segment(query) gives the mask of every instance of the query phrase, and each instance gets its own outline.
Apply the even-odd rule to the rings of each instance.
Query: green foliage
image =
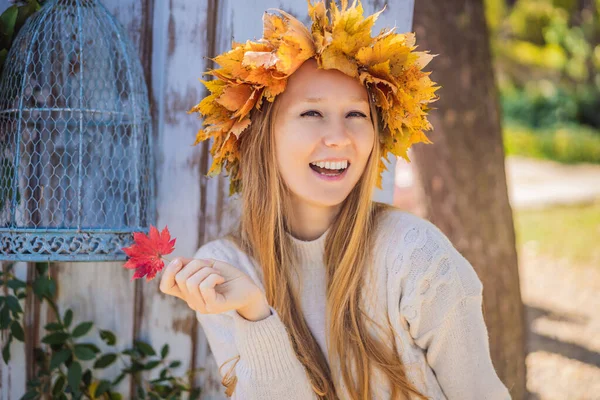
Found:
[[[13,340],[26,341],[23,326],[23,308],[20,303],[28,296],[35,296],[41,301],[45,301],[53,311],[55,321],[47,324],[44,328],[47,332],[40,341],[46,346],[35,348],[36,377],[27,383],[27,391],[20,400],[49,398],[62,399],[95,399],[116,400],[126,398],[115,390],[116,386],[129,375],[136,384],[137,390],[134,399],[179,399],[183,398],[198,399],[202,389],[190,387],[189,382],[190,375],[203,368],[187,371],[183,377],[176,377],[172,372],[182,364],[179,360],[168,361],[169,345],[165,344],[158,353],[149,343],[139,340],[135,341],[133,347],[120,351],[116,350],[117,338],[113,332],[106,330],[94,331],[94,321],[77,322],[71,308],[61,313],[53,299],[56,293],[56,283],[48,274],[48,265],[37,263],[36,268],[36,276],[32,283],[23,282],[14,275],[12,263],[0,273],[0,278],[7,294],[0,297],[0,333],[7,339],[2,349],[2,357],[7,365],[10,360],[10,346]],[[119,361],[122,367],[117,376],[110,380],[96,378],[97,371],[110,367]],[[89,341],[89,335],[97,335],[109,350],[105,352]],[[158,378],[146,380],[142,377],[143,372],[158,370]]]
[[[521,125],[509,123],[505,124],[503,136],[505,151],[507,155],[518,155],[536,158],[549,159],[567,163],[587,162],[592,163],[600,163],[600,131],[578,125],[560,125],[550,128],[534,129]]]
[[[600,4],[592,2],[580,2],[573,0],[517,0],[511,8],[505,0],[485,0],[486,16],[491,34],[491,44],[505,118],[510,124],[516,122],[529,128],[531,132],[545,131],[560,124],[574,125],[588,125],[600,130],[600,116],[597,111],[600,104]],[[546,135],[540,141],[548,144],[550,138]]]
[[[0,15],[0,75],[1,75],[6,57],[10,49],[14,39],[25,22],[29,17],[39,10],[44,1],[32,0],[27,0],[18,2],[7,9]]]

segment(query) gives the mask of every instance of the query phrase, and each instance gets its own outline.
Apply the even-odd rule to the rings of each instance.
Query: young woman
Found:
[[[161,291],[180,298],[195,310],[221,372],[227,394],[236,399],[492,399],[510,399],[509,392],[499,379],[490,360],[488,336],[482,313],[482,284],[471,265],[431,222],[370,199],[378,178],[383,147],[381,135],[388,133],[377,99],[362,81],[335,68],[321,69],[323,60],[312,56],[302,60],[288,77],[285,90],[249,112],[251,122],[238,139],[242,216],[237,231],[203,245],[192,258],[177,257],[162,273]]]

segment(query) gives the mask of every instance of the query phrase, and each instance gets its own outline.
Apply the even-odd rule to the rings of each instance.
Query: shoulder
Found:
[[[443,234],[439,228],[430,221],[407,211],[394,208],[390,208],[382,212],[377,223],[376,236],[376,246],[381,250],[393,253],[401,252],[407,250],[407,247],[417,247],[423,244],[428,235],[430,240],[434,241],[440,246],[446,247],[450,246],[453,247],[449,239]]]
[[[404,289],[405,295],[417,288],[421,289],[417,293],[426,293],[430,287],[435,287],[439,290],[451,290],[460,296],[481,294],[482,284],[472,265],[455,247],[448,237],[434,224],[430,221],[411,213],[397,209],[391,209],[385,211],[379,220],[376,239],[376,246],[381,262],[385,263],[388,275],[398,285],[397,289]]]
[[[222,237],[208,242],[199,247],[194,254],[193,258],[200,259],[213,259],[225,262],[239,269],[248,275],[261,287],[263,287],[262,278],[262,271],[258,268],[254,259],[247,254],[232,240],[226,237]]]

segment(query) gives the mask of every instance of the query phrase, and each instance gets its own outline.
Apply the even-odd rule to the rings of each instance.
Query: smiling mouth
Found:
[[[320,167],[316,165],[312,164],[309,164],[310,168],[314,170],[316,172],[322,175],[327,176],[338,176],[345,172],[349,168],[351,164],[349,163],[348,163],[346,168],[336,169],[331,169]]]

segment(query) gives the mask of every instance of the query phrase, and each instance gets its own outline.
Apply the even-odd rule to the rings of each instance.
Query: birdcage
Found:
[[[148,232],[149,225],[153,224],[154,196],[151,126],[147,89],[140,61],[124,30],[102,4],[94,0],[49,0],[38,12],[30,17],[20,30],[7,56],[0,84],[0,259],[26,261],[94,261],[123,260],[127,258],[120,248],[132,244],[132,231]]]

